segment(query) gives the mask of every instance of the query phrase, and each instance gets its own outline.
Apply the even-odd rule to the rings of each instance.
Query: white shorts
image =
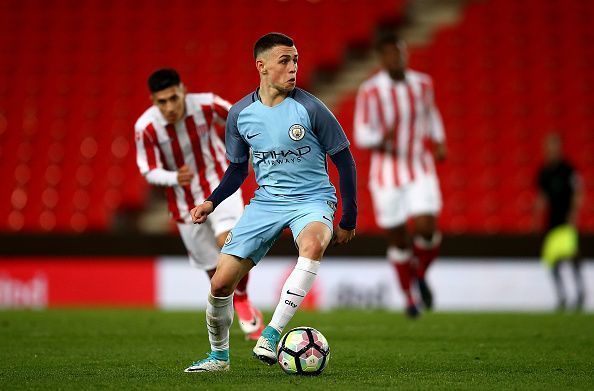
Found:
[[[440,212],[442,203],[438,180],[435,175],[424,175],[417,178],[412,182],[400,187],[378,187],[370,186],[370,190],[373,202],[376,221],[379,227],[386,229],[395,227],[404,224],[411,217],[422,215],[436,215]]]
[[[241,196],[241,191],[238,191],[222,202],[208,217],[206,222],[202,224],[180,223],[177,224],[180,235],[188,253],[190,264],[194,267],[205,270],[212,270],[216,268],[219,253],[220,249],[216,241],[217,236],[231,230],[235,225],[243,212],[243,200]]]

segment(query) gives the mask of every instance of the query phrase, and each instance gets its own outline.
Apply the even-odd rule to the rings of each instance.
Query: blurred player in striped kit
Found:
[[[167,68],[156,71],[147,79],[153,105],[136,121],[135,132],[138,168],[150,184],[165,187],[171,217],[176,223],[188,253],[191,266],[205,270],[211,279],[216,270],[218,254],[228,233],[235,225],[243,211],[243,202],[240,189],[229,197],[204,225],[195,225],[191,223],[190,210],[205,200],[218,185],[228,165],[225,156],[225,145],[217,133],[217,126],[224,127],[231,104],[212,93],[194,93],[188,94],[176,70]],[[247,338],[257,340],[264,326],[261,312],[251,305],[246,290],[249,275],[246,275],[237,286],[234,297],[234,306],[240,320],[240,325]]]
[[[441,208],[441,196],[433,158],[443,160],[446,154],[444,130],[440,114],[435,104],[432,80],[428,75],[407,68],[407,51],[405,43],[392,31],[384,31],[377,37],[376,48],[383,68],[364,82],[359,89],[356,102],[354,130],[355,140],[358,147],[372,150],[369,180],[369,187],[372,197],[377,224],[386,231],[388,243],[387,257],[394,267],[406,299],[406,314],[415,318],[419,313],[416,301],[411,289],[411,282],[416,281],[425,308],[431,309],[433,304],[433,294],[425,278],[427,268],[437,256],[442,237],[437,228],[436,218]],[[412,232],[407,232],[407,222],[412,219]]]

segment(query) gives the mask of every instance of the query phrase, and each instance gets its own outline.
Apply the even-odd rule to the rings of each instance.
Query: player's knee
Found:
[[[230,281],[226,281],[220,278],[215,274],[211,280],[211,295],[215,297],[226,297],[232,294],[234,290],[233,285]]]
[[[417,235],[421,237],[428,242],[433,241],[434,231],[433,229],[425,229],[423,230],[419,230],[417,233]]]
[[[394,237],[390,242],[391,245],[401,249],[406,249],[410,247],[410,241],[407,236],[401,236],[399,237]]]
[[[402,249],[408,249],[411,245],[411,241],[405,225],[401,225],[387,230],[387,237],[389,246],[393,246]]]
[[[301,241],[299,249],[299,255],[307,258],[317,260],[321,259],[324,253],[326,246],[321,241],[316,238],[309,238]]]
[[[404,233],[400,235],[390,235],[389,240],[388,239],[389,245],[394,246],[401,249],[405,249],[410,247],[410,241],[408,235]]]
[[[422,237],[428,241],[432,240],[434,234],[436,230],[435,218],[431,216],[420,216],[415,219],[415,234]]]

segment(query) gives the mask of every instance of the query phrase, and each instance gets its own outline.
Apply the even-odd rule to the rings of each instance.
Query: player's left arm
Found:
[[[312,127],[320,143],[324,148],[337,168],[339,175],[339,184],[341,196],[343,214],[339,223],[335,230],[335,236],[333,240],[335,244],[342,244],[347,243],[354,237],[355,233],[357,213],[357,200],[356,169],[354,160],[349,148],[349,142],[341,126],[335,117],[323,103],[313,96],[306,95],[303,100],[309,115]]]
[[[355,233],[357,213],[357,197],[356,193],[357,189],[356,167],[355,162],[349,147],[347,147],[329,157],[337,168],[339,175],[339,185],[341,197],[343,213],[339,223],[335,230],[334,240],[335,244],[340,244],[347,243],[354,237]]]
[[[433,84],[430,82],[427,94],[428,112],[427,111],[428,119],[429,138],[433,141],[434,145],[433,153],[436,160],[441,161],[445,160],[447,154],[447,150],[445,140],[445,132],[442,118],[435,102]]]

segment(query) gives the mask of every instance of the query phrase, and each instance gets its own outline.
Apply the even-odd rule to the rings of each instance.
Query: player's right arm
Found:
[[[161,160],[159,151],[154,132],[151,133],[149,127],[143,128],[137,125],[135,129],[136,158],[138,167],[140,172],[145,178],[149,184],[157,186],[165,186],[169,187],[176,186],[185,186],[190,184],[193,177],[193,173],[187,165],[182,166],[176,171],[171,171],[165,169]]]
[[[354,120],[354,137],[356,145],[360,148],[367,149],[380,149],[384,150],[391,148],[391,141],[394,136],[394,130],[388,131],[385,126],[381,111],[381,103],[377,89],[371,88],[364,83],[359,89],[357,94],[355,107]]]

